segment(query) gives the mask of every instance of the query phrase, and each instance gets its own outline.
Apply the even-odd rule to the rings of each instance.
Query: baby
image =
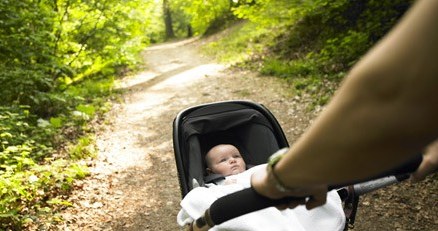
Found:
[[[238,149],[234,146],[230,144],[219,144],[210,149],[207,153],[205,158],[207,166],[207,172],[210,174],[214,173],[215,174],[219,174],[224,176],[228,176],[233,175],[244,172],[246,169],[246,164],[241,155]]]
[[[182,227],[192,224],[194,220],[204,214],[214,201],[226,195],[251,187],[250,180],[252,174],[262,168],[266,168],[266,164],[258,165],[246,170],[246,164],[239,151],[235,146],[228,144],[219,144],[208,151],[205,158],[208,173],[213,174],[219,174],[226,177],[225,179],[213,184],[206,184],[207,187],[197,187],[190,191],[180,203],[181,209],[177,217],[178,224]],[[271,207],[241,216],[216,226],[211,229],[213,231],[232,230],[251,231],[264,231],[268,230],[285,231],[302,231],[307,230],[330,231],[343,231],[345,224],[345,215],[342,207],[342,203],[336,191],[330,191],[327,196],[327,202],[324,206],[316,208],[312,210],[307,210],[303,205],[293,209],[279,210],[273,207]]]

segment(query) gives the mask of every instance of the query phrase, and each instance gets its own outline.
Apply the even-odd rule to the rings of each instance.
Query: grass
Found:
[[[274,76],[284,79],[289,83],[291,95],[307,96],[311,98],[312,104],[312,108],[326,104],[333,93],[335,84],[343,77],[338,74],[328,74],[323,72],[317,58],[314,56],[302,54],[297,59],[287,59],[278,57],[275,52],[269,50],[275,45],[275,50],[286,50],[290,48],[286,47],[278,47],[279,44],[277,40],[280,36],[281,32],[281,28],[277,28],[275,33],[272,28],[262,28],[251,22],[240,22],[232,27],[215,35],[212,42],[207,43],[202,49],[203,53],[214,58],[220,62],[229,64],[233,66],[256,71],[263,75]]]
[[[251,56],[262,53],[271,33],[267,29],[259,28],[254,24],[249,22],[239,22],[234,26],[215,35],[214,36],[221,38],[209,43],[203,47],[202,52],[212,57],[215,57],[220,62],[231,64],[240,63],[250,58]]]

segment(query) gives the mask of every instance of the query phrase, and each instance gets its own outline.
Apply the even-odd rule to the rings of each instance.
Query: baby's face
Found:
[[[246,165],[242,157],[237,148],[231,145],[218,145],[211,150],[207,155],[207,161],[209,169],[214,173],[219,174],[226,176],[237,174],[242,172],[246,170]]]

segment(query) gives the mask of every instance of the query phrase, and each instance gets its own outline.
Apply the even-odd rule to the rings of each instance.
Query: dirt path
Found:
[[[197,40],[186,40],[181,42],[166,44],[149,48],[143,55],[150,69],[137,75],[124,79],[120,84],[120,88],[125,89],[124,102],[115,105],[108,118],[109,124],[102,126],[97,135],[98,157],[91,169],[91,176],[78,183],[71,199],[74,205],[61,214],[64,220],[56,229],[63,230],[179,230],[176,224],[176,216],[181,198],[172,145],[172,122],[177,113],[187,107],[202,103],[234,99],[247,99],[262,103],[270,109],[279,121],[291,143],[302,133],[316,113],[307,113],[301,99],[291,96],[286,89],[286,85],[277,79],[257,76],[249,72],[228,71],[225,66],[217,64],[198,54],[197,49],[203,41]],[[365,199],[364,205],[366,217],[357,220],[357,230],[414,230],[411,219],[403,220],[395,226],[393,221],[401,216],[381,211],[386,217],[379,215],[374,216],[372,211],[376,209],[370,199]],[[438,230],[438,225],[435,221],[437,209],[422,214],[423,217],[415,216],[415,222],[423,224],[418,230]],[[380,224],[378,229],[371,228],[376,224]],[[436,193],[433,202],[436,206]],[[391,207],[393,213],[398,212]]]

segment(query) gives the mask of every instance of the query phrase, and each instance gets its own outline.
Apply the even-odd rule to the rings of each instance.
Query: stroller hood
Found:
[[[231,144],[237,147],[240,151],[247,165],[258,165],[266,162],[269,156],[280,148],[288,146],[287,140],[277,121],[274,117],[264,106],[248,101],[225,101],[201,105],[184,110],[178,114],[174,121],[173,128],[173,133],[174,149],[182,194],[183,198],[193,187],[194,180],[202,186],[204,184],[205,166],[204,160],[205,154],[209,149],[218,144]]]

